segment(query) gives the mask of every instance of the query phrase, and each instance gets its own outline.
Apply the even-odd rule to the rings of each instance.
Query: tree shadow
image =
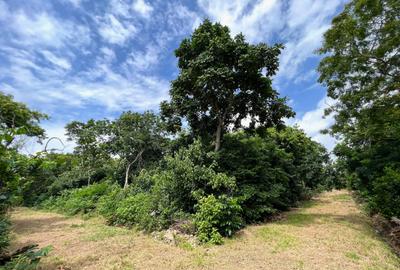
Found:
[[[68,217],[59,216],[37,217],[28,217],[30,216],[21,218],[20,217],[12,219],[12,229],[14,233],[19,234],[38,233],[52,231],[56,231],[63,230],[68,227],[71,227],[71,223],[65,223],[66,220],[68,220]]]
[[[285,218],[277,222],[277,224],[287,225],[300,227],[304,227],[313,225],[324,224],[330,224],[334,223],[339,224],[343,224],[357,230],[363,230],[371,228],[369,224],[365,217],[359,214],[348,214],[342,215],[338,214],[314,213],[294,212],[288,214]]]

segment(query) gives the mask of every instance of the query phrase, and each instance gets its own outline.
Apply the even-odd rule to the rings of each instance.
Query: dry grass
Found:
[[[286,218],[280,221],[261,225],[249,226],[237,234],[234,238],[226,240],[223,246],[212,246],[192,247],[187,243],[182,242],[175,246],[162,243],[134,230],[105,226],[100,219],[83,220],[79,218],[68,218],[57,214],[24,209],[18,209],[11,215],[14,226],[13,248],[36,242],[42,246],[52,244],[55,250],[43,260],[42,269],[55,269],[64,267],[71,269],[319,269],[400,269],[400,260],[376,234],[371,226],[369,218],[360,211],[346,191],[335,191],[324,194],[300,208],[288,213]]]

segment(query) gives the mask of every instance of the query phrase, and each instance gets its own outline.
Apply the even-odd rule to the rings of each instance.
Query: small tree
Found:
[[[191,37],[183,40],[175,53],[178,58],[178,65],[180,73],[177,79],[172,82],[172,87],[170,91],[171,101],[161,103],[162,117],[168,120],[171,130],[180,129],[182,117],[186,118],[195,135],[206,136],[213,136],[215,143],[215,151],[220,150],[223,133],[231,126],[235,128],[242,128],[242,120],[250,119],[250,129],[257,125],[269,127],[283,125],[282,118],[295,116],[293,112],[285,103],[285,98],[279,98],[279,94],[272,88],[272,77],[278,69],[278,57],[283,46],[278,44],[271,47],[263,43],[252,45],[246,42],[244,36],[240,34],[231,38],[229,28],[218,23],[213,24],[209,20],[205,20],[194,32]]]
[[[80,157],[80,166],[87,174],[87,184],[90,185],[92,176],[96,168],[100,167],[103,160],[109,157],[107,150],[107,137],[108,129],[110,125],[109,121],[105,120],[96,121],[91,119],[86,123],[75,121],[71,122],[66,126],[67,134],[70,140],[75,140],[77,145],[73,151]]]
[[[160,118],[151,112],[146,112],[142,114],[128,111],[121,114],[119,118],[112,123],[110,145],[112,153],[119,156],[126,163],[124,188],[127,188],[129,183],[129,174],[134,163],[138,163],[138,169],[140,169],[144,162],[149,162],[160,159],[167,140],[164,136],[164,129]]]

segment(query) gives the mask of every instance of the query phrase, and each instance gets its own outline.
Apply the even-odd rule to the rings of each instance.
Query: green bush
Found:
[[[215,244],[222,244],[222,236],[230,236],[242,226],[241,209],[237,199],[223,195],[216,197],[213,195],[209,195],[209,196],[201,198],[199,202],[196,206],[197,210],[195,214],[195,222],[198,237],[201,242],[209,242]]]
[[[154,209],[153,198],[150,193],[141,193],[133,195],[127,197],[120,202],[115,212],[115,223],[117,224],[130,226],[135,225],[142,229],[147,231],[151,231],[159,228],[158,220],[155,215]]]
[[[223,194],[230,194],[236,189],[235,179],[223,173],[219,173],[215,171],[217,164],[212,159],[204,150],[204,147],[198,140],[187,148],[182,148],[173,155],[167,155],[159,168],[150,172],[142,172],[134,182],[147,184],[152,183],[150,191],[156,203],[156,212],[159,218],[163,220],[167,224],[173,223],[175,219],[181,217],[182,213],[193,214],[195,210],[194,207],[200,198],[212,194],[218,195]]]
[[[129,191],[122,189],[119,185],[115,185],[111,187],[110,188],[109,192],[100,197],[97,203],[96,208],[98,213],[106,219],[108,224],[115,224],[116,220],[116,211],[119,206],[119,205],[123,199],[124,199],[129,195]]]
[[[400,170],[388,167],[384,169],[384,174],[380,177],[375,180],[374,184],[373,193],[371,196],[371,207],[385,216],[389,218],[395,216],[400,218]]]
[[[43,202],[41,205],[44,208],[52,210],[57,210],[70,215],[79,214],[77,213],[85,214],[90,213],[95,211],[97,203],[101,196],[105,195],[106,193],[110,191],[110,185],[106,182],[101,182],[103,183],[98,183],[85,187],[63,191],[61,195],[57,197],[51,197]]]

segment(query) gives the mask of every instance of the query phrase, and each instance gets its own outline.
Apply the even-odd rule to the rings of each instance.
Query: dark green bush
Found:
[[[384,169],[384,173],[381,177],[377,178],[374,182],[373,195],[371,195],[371,208],[376,211],[389,218],[394,216],[396,217],[400,217],[400,170],[388,167]]]
[[[243,209],[243,214],[246,222],[261,221],[278,210],[285,210],[302,200],[307,199],[322,186],[325,179],[324,167],[327,157],[323,147],[312,141],[302,131],[295,128],[286,128],[280,131],[273,129],[260,129],[257,135],[240,132],[224,135],[224,147],[218,154],[219,169],[227,174],[235,177],[238,188],[236,195],[240,197],[240,203]]]
[[[201,198],[198,204],[196,205],[197,209],[195,216],[195,222],[198,237],[201,242],[209,242],[215,244],[222,244],[222,236],[230,236],[243,225],[241,215],[242,208],[240,206],[237,199],[223,195],[216,197],[213,195],[209,195],[209,196]]]
[[[97,212],[106,219],[108,224],[115,224],[116,222],[116,211],[120,204],[122,200],[123,200],[129,195],[129,191],[127,190],[122,189],[119,185],[114,185],[109,188],[109,192],[106,193],[102,196],[99,199],[96,206]]]

